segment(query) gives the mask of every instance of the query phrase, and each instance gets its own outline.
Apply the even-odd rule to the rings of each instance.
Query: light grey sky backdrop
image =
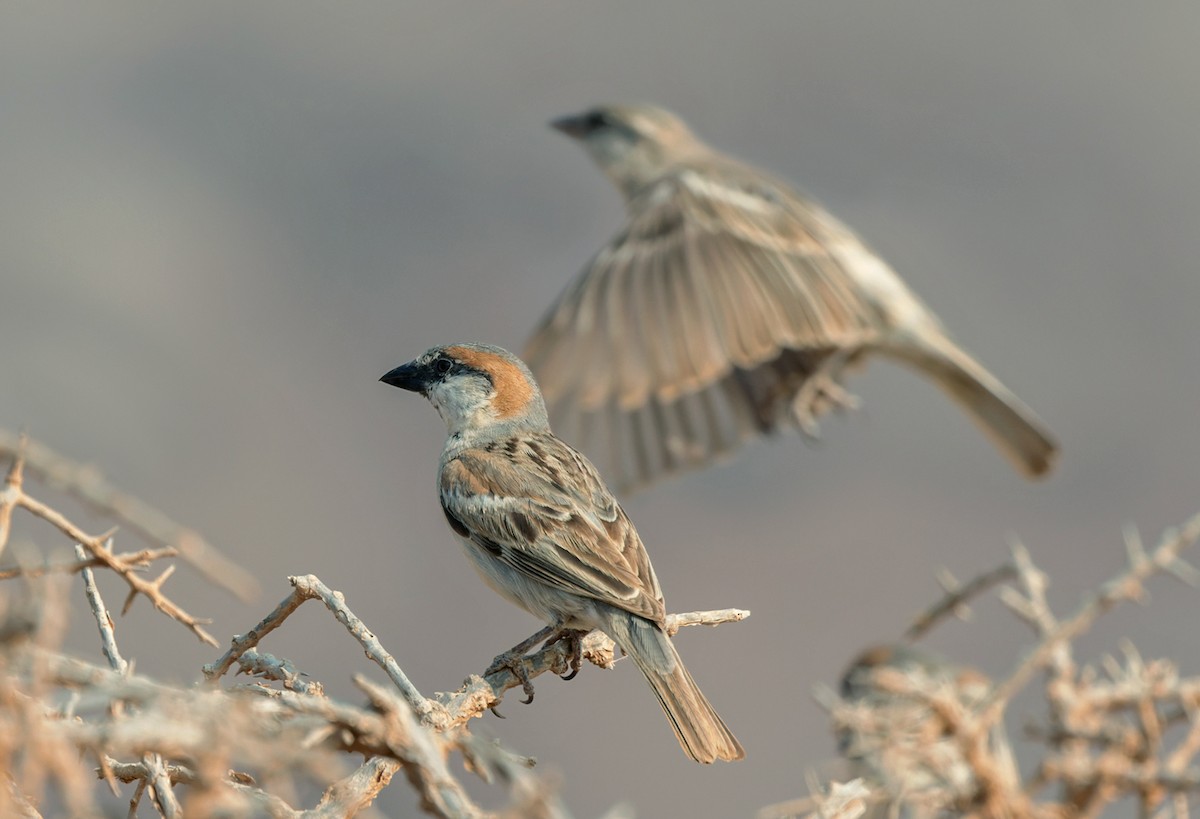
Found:
[[[882,362],[852,382],[865,411],[826,423],[818,447],[790,437],[750,447],[728,465],[651,489],[626,504],[654,559],[671,610],[742,606],[755,612],[746,624],[681,634],[682,656],[749,751],[745,763],[704,768],[687,762],[634,669],[586,670],[572,683],[541,679],[534,706],[506,702],[507,720],[478,726],[563,773],[565,797],[580,818],[627,798],[647,817],[748,815],[760,805],[804,793],[804,768],[834,754],[824,717],[809,695],[865,644],[890,638],[937,593],[931,573],[942,564],[965,577],[1003,561],[1015,533],[1052,574],[1054,598],[1063,608],[1122,565],[1121,525],[1136,521],[1149,538],[1200,508],[1200,277],[1196,276],[1200,205],[1200,7],[1193,3],[729,2],[441,3],[214,3],[160,6],[9,4],[0,27],[0,346],[4,351],[0,421],[103,468],[114,481],[197,528],[256,573],[266,589],[259,603],[243,607],[185,575],[176,588],[223,638],[248,627],[287,593],[286,575],[313,572],[344,593],[424,691],[451,689],[537,625],[484,587],[462,559],[438,509],[433,481],[444,429],[426,402],[375,382],[380,374],[435,344],[476,339],[517,349],[550,300],[620,222],[620,199],[576,147],[544,126],[547,119],[598,101],[653,101],[676,110],[712,143],[795,182],[860,231],[937,311],[955,336],[1041,414],[1063,442],[1061,469],[1045,484],[1023,483],[944,397],[915,376]],[[1150,609],[1119,613],[1082,644],[1094,658],[1125,636],[1197,673],[1197,595],[1162,581]],[[265,644],[347,693],[349,674],[366,663],[340,627],[314,609]],[[214,654],[140,603],[117,631],[141,670],[190,680]],[[996,674],[1012,665],[1028,637],[993,603],[970,625],[947,624],[931,644]],[[391,815],[415,814],[413,794],[398,783],[380,803]],[[75,647],[99,657],[90,626],[78,621]]]

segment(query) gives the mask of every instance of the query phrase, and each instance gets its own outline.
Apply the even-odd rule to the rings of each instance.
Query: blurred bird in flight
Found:
[[[558,429],[592,455],[619,490],[633,488],[672,473],[703,466],[755,435],[796,427],[815,436],[818,418],[828,410],[853,407],[857,401],[840,386],[844,370],[876,352],[917,369],[955,400],[1021,474],[1033,479],[1049,472],[1058,451],[1055,441],[1033,412],[948,336],[938,320],[888,265],[841,222],[782,183],[705,145],[675,115],[653,106],[603,106],[553,121],[552,126],[579,142],[625,198],[627,221],[558,298],[530,339],[523,355],[537,377]]]

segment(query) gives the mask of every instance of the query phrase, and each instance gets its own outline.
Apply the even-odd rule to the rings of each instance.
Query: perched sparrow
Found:
[[[483,580],[499,594],[560,630],[603,630],[635,663],[651,685],[687,756],[702,763],[743,758],[743,749],[693,681],[664,630],[665,610],[661,589],[639,535],[588,459],[551,433],[542,396],[528,368],[511,353],[493,346],[462,344],[436,348],[382,376],[382,382],[427,396],[447,425],[448,435],[440,463],[439,495],[445,516]]]
[[[815,435],[817,417],[828,408],[855,404],[839,385],[843,368],[877,351],[922,371],[957,402],[1024,475],[1035,478],[1049,471],[1058,447],[1031,410],[947,336],[935,316],[855,234],[820,207],[783,184],[704,145],[675,115],[651,106],[604,106],[553,121],[554,128],[579,141],[626,199],[627,222],[559,297],[529,341],[524,357],[537,375],[557,423],[574,422],[567,435],[595,454],[609,478],[622,489],[707,463],[753,435],[796,426]]]

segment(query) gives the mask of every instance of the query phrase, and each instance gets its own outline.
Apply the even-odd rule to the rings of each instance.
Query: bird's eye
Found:
[[[435,362],[434,367],[435,370],[438,374],[443,375],[447,374],[453,367],[453,363],[451,360],[444,358],[440,358]]]
[[[593,112],[588,114],[585,120],[585,126],[590,131],[596,130],[608,126],[610,123],[606,115],[600,112]]]

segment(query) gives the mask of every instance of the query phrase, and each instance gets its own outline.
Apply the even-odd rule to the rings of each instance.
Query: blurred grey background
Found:
[[[444,428],[427,403],[376,382],[380,374],[435,344],[476,339],[517,349],[555,294],[620,223],[620,199],[577,147],[545,127],[547,119],[599,101],[653,101],[678,111],[711,143],[796,183],[861,232],[937,311],[954,335],[1040,413],[1064,444],[1060,469],[1044,484],[1025,484],[942,395],[912,374],[880,361],[850,384],[866,401],[858,415],[827,421],[818,446],[791,437],[754,445],[725,466],[656,487],[628,500],[674,611],[737,606],[754,610],[747,623],[679,635],[690,669],[749,751],[744,763],[703,768],[687,761],[636,671],[586,669],[570,684],[543,677],[533,706],[505,701],[506,720],[476,723],[564,776],[564,798],[580,818],[627,798],[643,816],[737,816],[806,791],[803,773],[835,750],[810,686],[833,681],[860,646],[897,637],[910,617],[936,597],[933,570],[945,565],[964,578],[1003,561],[1017,536],[1051,574],[1061,610],[1122,566],[1121,526],[1135,521],[1150,538],[1200,508],[1199,276],[1200,145],[1200,7],[1193,3],[724,2],[442,3],[218,3],[135,7],[7,4],[0,27],[0,426],[22,428],[201,531],[263,581],[263,598],[245,607],[182,571],[174,589],[223,638],[246,629],[288,592],[286,575],[313,572],[342,592],[424,691],[449,690],[539,625],[482,586],[461,556],[437,506],[434,479]],[[1197,593],[1159,580],[1152,608],[1117,612],[1081,644],[1093,660],[1124,637],[1197,673]],[[368,665],[345,631],[314,604],[265,644],[352,698],[348,675]],[[140,601],[117,632],[140,670],[188,681],[216,655]],[[984,603],[972,625],[945,624],[929,643],[993,674],[1012,666],[1030,638],[996,603]],[[391,814],[414,815],[414,795],[398,782],[380,803]],[[99,657],[92,627],[76,612],[74,649]],[[27,525],[23,537],[58,544],[45,525]]]

